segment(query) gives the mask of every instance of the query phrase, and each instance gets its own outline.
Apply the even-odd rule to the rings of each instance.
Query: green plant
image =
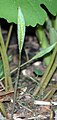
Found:
[[[9,67],[8,60],[6,52],[6,49],[4,44],[2,35],[1,31],[1,27],[0,30],[0,46],[1,44],[0,48],[0,52],[2,57],[4,70],[5,80],[5,89],[7,93],[8,89],[8,84],[9,84],[11,91],[13,89],[12,85],[12,81],[10,75],[10,71]]]
[[[7,91],[11,90],[9,91],[13,90],[12,81],[10,73],[9,63],[8,62],[8,58],[10,60],[8,57],[6,51],[7,53],[8,44],[9,42],[12,29],[12,26],[11,26],[9,31],[7,39],[6,46],[5,46],[2,34],[1,27],[0,30],[0,53],[1,55],[0,66],[1,64],[0,68],[1,72],[0,73],[0,77],[6,76],[5,77],[5,82],[4,80],[5,88],[5,92],[9,92]],[[4,115],[5,116],[6,116],[6,112],[3,104],[1,100],[0,102],[0,108]]]
[[[18,38],[19,52],[19,59],[18,70],[16,79],[15,88],[14,94],[13,105],[11,117],[11,120],[13,119],[14,108],[15,106],[16,94],[17,86],[19,79],[20,75],[20,71],[21,59],[21,54],[23,46],[25,34],[25,22],[20,6],[18,9],[18,27],[17,25],[18,29]]]
[[[55,26],[57,27],[56,24],[57,26],[57,17],[53,18],[55,17],[51,18],[53,17],[49,18],[49,15],[44,25],[43,26],[39,25],[37,27],[36,31],[36,35],[39,41],[41,48],[42,49],[46,48],[56,42],[57,41],[56,37],[57,39],[57,32]],[[44,62],[47,66],[49,63],[51,58],[51,54],[53,53],[50,53],[44,56]],[[46,35],[47,34],[49,35]]]
[[[18,27],[17,25],[18,29],[18,32],[17,30],[18,34],[18,38],[19,52],[19,62],[17,75],[16,79],[15,88],[14,94],[13,105],[11,117],[11,120],[13,119],[14,105],[15,107],[16,94],[17,86],[20,75],[20,71],[21,59],[21,54],[24,41],[25,33],[25,22],[20,6],[18,9]],[[36,54],[36,58],[35,57],[35,56],[31,59],[33,60],[44,55],[46,53],[50,51],[51,49],[52,51],[52,47],[57,43],[53,44],[54,45],[49,48],[47,48],[49,49],[45,51],[45,50],[42,52],[38,53],[38,57]],[[27,63],[31,61],[32,60],[29,61]]]
[[[40,84],[36,89],[33,95],[36,96],[34,95],[39,95],[43,92],[51,78],[53,74],[57,67],[57,55],[56,57],[57,51],[57,43],[54,49],[50,63],[45,72],[42,78],[42,82],[41,80]],[[53,89],[55,90],[57,89]],[[54,91],[54,92],[55,92],[56,91]]]
[[[50,46],[48,42],[47,38],[44,31],[44,26],[38,26],[36,32],[36,34],[40,43],[41,47],[41,49],[42,49],[46,48]],[[51,56],[49,55],[51,54],[48,54],[44,56],[44,62],[47,66],[49,64]]]
[[[47,56],[47,58],[45,58],[45,60],[47,59],[48,61],[50,56],[51,57],[50,61],[51,60],[50,63],[49,63],[50,65],[48,66],[47,70],[43,76],[42,81],[40,83],[39,87],[36,88],[35,92],[34,92],[34,95],[40,95],[45,90],[46,86],[47,86],[52,76],[57,67],[56,59],[57,60],[56,55],[57,54],[57,47],[55,47],[55,50],[54,50],[55,52],[51,53],[49,56]],[[53,43],[57,42],[57,28],[55,28],[55,26],[57,27],[56,25],[57,25],[57,17],[55,17],[55,19],[52,19],[52,20],[51,19],[48,19],[48,21],[47,21],[47,28],[49,32],[49,36],[50,36],[50,43],[49,44],[52,45]],[[38,32],[40,32],[40,35],[43,35],[43,36],[40,36],[40,41],[42,43],[43,42],[42,47],[46,47],[48,45],[48,43],[47,43],[47,38],[46,39],[44,39],[44,35],[43,35],[43,28],[41,28],[41,31],[39,29]],[[47,93],[47,94],[45,98],[49,96],[49,98],[52,97],[52,95],[55,93],[56,89],[55,89],[56,87],[54,88],[53,92],[51,91]],[[45,61],[46,63],[47,61]],[[37,34],[38,35],[39,33]],[[44,40],[43,39],[44,39]],[[44,45],[43,44],[44,44]],[[48,59],[47,59],[48,58]]]
[[[14,106],[15,104],[16,92],[18,80],[19,79],[20,67],[21,66],[25,65],[33,60],[37,59],[44,56],[44,55],[48,53],[55,47],[52,57],[53,57],[51,64],[52,65],[49,65],[46,71],[43,76],[42,81],[40,84],[40,85],[39,89],[38,86],[35,92],[34,91],[34,96],[39,93],[38,92],[39,91],[40,91],[39,94],[40,93],[46,88],[47,84],[51,77],[57,66],[57,58],[55,58],[57,51],[56,49],[57,43],[53,42],[49,47],[48,43],[46,47],[47,47],[49,48],[44,48],[43,51],[41,51],[30,60],[22,65],[20,65],[21,63],[21,53],[24,40],[25,30],[23,29],[24,27],[22,21],[23,23],[22,18],[23,18],[21,15],[21,20],[19,25],[19,22],[17,22],[17,17],[20,21],[20,16],[18,16],[18,9],[16,9],[20,6],[21,9],[25,19],[26,26],[29,26],[30,25],[34,27],[35,26],[38,24],[43,25],[43,24],[47,18],[47,13],[45,9],[45,6],[49,11],[49,12],[55,16],[57,13],[57,0],[36,0],[38,1],[34,0],[10,0],[12,1],[7,0],[3,0],[1,1],[0,2],[0,18],[4,18],[9,22],[13,22],[17,24],[18,23],[19,26],[18,31],[18,36],[19,34],[18,38],[19,52],[19,60],[18,71],[16,81],[15,87],[14,100],[12,112],[12,116],[10,117],[13,117]],[[8,46],[9,40],[9,38],[5,48],[4,44],[3,39],[1,32],[1,29],[0,31],[0,45],[1,43],[0,50],[1,54],[3,63],[4,70],[5,84],[6,91],[8,91],[8,83],[10,87],[11,90],[12,88],[12,82],[11,80],[9,67],[6,51]],[[56,87],[55,85],[55,90],[54,88],[52,95],[55,92],[56,88]],[[55,23],[57,22],[53,22],[54,27],[56,28],[55,25],[56,27]],[[53,70],[53,72],[51,72],[51,71],[51,66]],[[6,56],[5,60],[4,62],[4,58]],[[46,76],[47,78],[47,83],[46,80]],[[45,36],[43,32],[44,38]],[[6,66],[7,64],[8,68]],[[4,10],[5,8],[5,12]],[[8,71],[8,75],[7,73]],[[49,73],[50,71],[50,75]],[[51,34],[50,35],[51,37]],[[42,87],[43,86],[45,87]],[[1,105],[2,107],[2,104]]]
[[[0,59],[0,82],[2,78],[3,81],[2,77],[3,79],[4,77],[4,70],[3,65],[3,61],[4,60]],[[11,24],[9,31],[6,42],[6,46],[5,47],[7,53],[7,50],[10,38],[13,26]],[[8,58],[7,58],[9,62],[12,60],[12,56],[8,56]],[[1,36],[2,36],[2,35],[1,34]],[[4,41],[4,40],[3,39],[3,41]]]

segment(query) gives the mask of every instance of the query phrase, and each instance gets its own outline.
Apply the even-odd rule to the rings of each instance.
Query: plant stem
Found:
[[[52,86],[51,90],[49,91],[48,92],[44,98],[42,99],[45,100],[49,100],[53,95],[56,91],[57,89],[57,82],[56,84]],[[57,66],[56,65],[56,67],[57,67]]]
[[[16,98],[17,86],[20,75],[20,70],[21,58],[21,53],[19,51],[19,62],[17,75],[15,85],[14,95],[13,104],[11,117],[11,120],[13,120],[13,116],[15,104]]]
[[[47,38],[44,31],[44,27],[39,25],[37,28],[36,32],[37,38],[40,38],[38,39],[41,46],[41,48],[44,48],[42,49],[49,47],[48,39]],[[46,55],[45,54],[43,61],[44,59],[44,62],[47,66],[49,63],[51,58],[51,54],[50,53]]]
[[[13,89],[12,82],[10,74],[10,70],[9,66],[8,59],[6,52],[6,48],[4,44],[3,35],[2,37],[1,27],[0,30],[0,46],[1,44],[0,51],[3,58],[2,59],[4,66],[4,71],[5,77],[5,81],[8,81],[6,82],[5,83],[6,87],[7,86],[6,88],[6,93],[8,90],[8,85],[9,84],[10,89],[12,90]],[[9,83],[7,85],[6,84],[6,83]]]
[[[6,113],[3,103],[0,101],[0,109],[5,117],[6,115],[7,117]]]
[[[9,31],[6,42],[6,52],[8,47],[8,46],[11,35],[12,31],[13,25],[11,25]]]
[[[48,83],[51,78],[57,67],[57,57],[56,59],[50,71],[50,72],[46,78],[46,82],[45,80],[44,84],[39,92],[40,95],[44,90],[46,87]]]
[[[6,65],[5,62],[3,51],[1,47],[0,46],[0,50],[2,58],[4,69],[5,81],[5,87],[6,93],[8,90],[8,83],[6,71],[5,66]]]
[[[51,60],[49,65],[45,73],[42,78],[42,80],[39,87],[38,85],[33,95],[34,96],[39,95],[39,92],[42,91],[42,87],[43,87],[46,81],[46,79],[49,73],[54,61],[57,51],[57,43],[53,52]],[[49,77],[50,77],[50,76],[49,75]],[[49,80],[48,79],[48,81],[49,81]]]

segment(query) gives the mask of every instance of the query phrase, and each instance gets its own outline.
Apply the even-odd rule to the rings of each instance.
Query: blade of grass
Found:
[[[11,35],[12,31],[13,25],[11,25],[9,31],[6,42],[6,52],[8,47],[8,46]]]
[[[34,60],[38,59],[42,57],[48,53],[52,50],[53,50],[54,46],[55,48],[56,43],[55,43],[49,47],[44,49],[36,54],[33,58],[21,65],[21,67],[22,67],[27,64],[33,61]]]
[[[4,74],[6,75],[5,78],[6,76],[5,80],[7,77],[7,81],[9,84],[9,86],[11,90],[13,89],[12,82],[10,74],[10,71],[8,62],[8,58],[6,52],[6,48],[4,44],[4,41],[2,36],[1,27],[0,29],[0,38],[1,50],[2,52],[1,53],[3,57],[4,69],[6,73]],[[7,92],[7,87],[6,90]]]
[[[5,87],[6,93],[8,90],[8,83],[7,76],[6,72],[5,65],[4,55],[2,50],[0,46],[0,50],[3,62],[4,71],[5,79]]]

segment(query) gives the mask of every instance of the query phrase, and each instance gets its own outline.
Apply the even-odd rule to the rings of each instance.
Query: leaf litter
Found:
[[[17,98],[16,101],[14,114],[13,116],[14,120],[36,120],[34,119],[39,120],[47,120],[49,119],[51,115],[51,110],[52,112],[54,106],[49,106],[51,105],[46,106],[43,105],[39,106],[41,105],[36,105],[34,104],[35,100],[35,99],[32,95],[33,91],[37,85],[38,85],[41,80],[41,76],[36,76],[38,75],[34,74],[34,69],[39,69],[43,72],[45,71],[46,67],[43,63],[42,59],[39,59],[39,61],[34,61],[30,64],[26,65],[26,66],[21,68],[20,81],[18,84],[17,94]],[[22,63],[26,62],[28,60],[34,56],[39,49],[39,44],[38,44],[36,36],[27,35],[25,38],[25,42],[24,49],[22,55]],[[0,98],[2,102],[3,102],[7,112],[7,116],[9,120],[10,119],[12,106],[13,100],[13,95],[14,91],[8,91],[10,92],[6,94],[4,91],[5,87],[4,89],[3,81],[1,83],[0,92]],[[9,46],[8,54],[12,55],[12,61],[10,63],[10,69],[12,70],[16,68],[18,66],[18,46],[16,42],[16,38],[14,42],[14,37],[14,35],[12,39],[13,40],[12,44],[11,42]],[[13,72],[12,76],[13,82],[13,87],[15,83],[15,81],[16,73],[17,69]],[[57,77],[57,73],[55,73],[52,79],[53,79],[54,84],[55,84],[57,80],[56,75]],[[55,94],[51,100],[48,101],[56,101],[57,99],[57,95]],[[52,87],[52,82],[50,82],[48,89],[46,87],[46,91]],[[41,100],[43,96],[43,94],[41,98],[37,98],[37,100]],[[55,117],[53,112],[52,114],[54,119],[54,116],[56,119],[56,115]],[[2,91],[1,88],[2,88],[3,88]],[[55,113],[57,114],[56,111]],[[1,117],[2,118],[3,114]]]

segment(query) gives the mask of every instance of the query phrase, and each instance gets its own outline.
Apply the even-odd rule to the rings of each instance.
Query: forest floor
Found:
[[[39,84],[41,80],[42,76],[40,76],[36,75],[35,70],[35,69],[39,69],[42,73],[44,73],[47,67],[44,63],[42,58],[40,59],[38,59],[22,67],[21,66],[20,78],[18,84],[17,94],[15,106],[14,114],[13,116],[14,120],[56,120],[56,118],[55,118],[57,114],[55,114],[57,112],[56,108],[57,106],[51,105],[53,106],[49,105],[41,105],[35,104],[35,100],[39,100],[41,103],[41,100],[42,100],[44,95],[43,94],[41,99],[40,97],[38,95],[37,98],[35,98],[33,97],[33,93],[35,89]],[[22,63],[21,61],[22,65],[24,63],[30,59],[39,52],[40,46],[38,42],[38,40],[35,34],[35,30],[31,28],[29,30],[27,27],[27,31],[26,33],[24,47],[22,53]],[[13,73],[11,73],[13,88],[15,83],[17,73],[18,63],[18,52],[17,35],[14,27],[14,30],[13,30],[10,42],[8,51],[8,55],[11,55],[12,57],[12,59],[10,63],[9,62],[10,66],[10,71]],[[13,100],[14,91],[8,91],[10,92],[6,94],[4,91],[5,87],[4,86],[4,78],[1,82],[0,80],[0,98],[3,99],[3,103],[5,107],[7,114],[8,120],[10,120],[11,112],[12,108],[12,104]],[[49,90],[53,83],[56,84],[57,80],[57,72],[55,72],[50,83],[49,82],[49,86],[47,90],[46,88],[46,92]],[[53,98],[49,100],[49,102],[53,101],[57,101],[57,93],[54,93],[56,94],[52,97]],[[7,36],[8,31],[6,30],[2,30],[5,41]],[[2,120],[1,114],[0,116],[1,120]],[[56,109],[56,112],[55,111]]]

